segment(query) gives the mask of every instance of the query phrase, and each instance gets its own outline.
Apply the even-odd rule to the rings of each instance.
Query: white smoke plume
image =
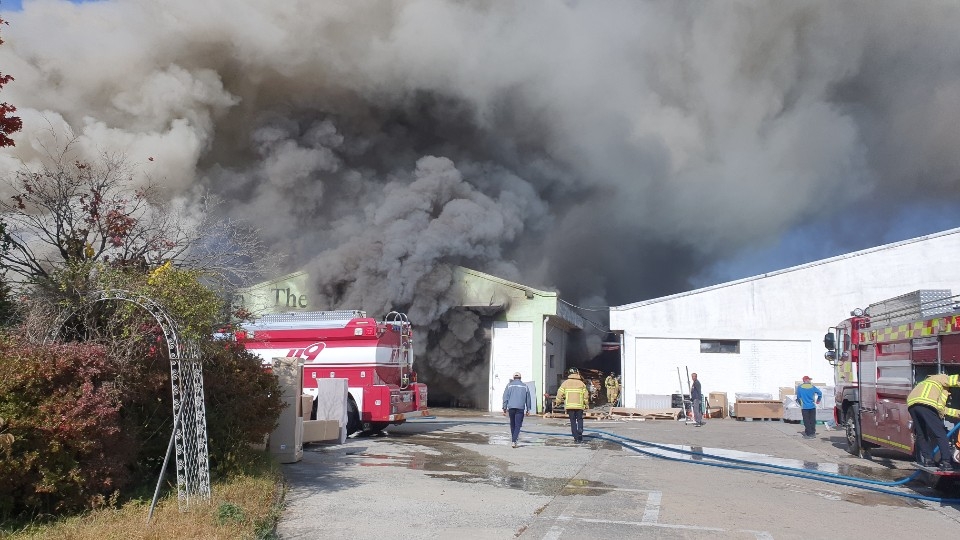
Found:
[[[24,0],[24,11],[8,13],[0,55],[0,71],[16,77],[0,97],[18,107],[25,126],[14,148],[0,152],[0,174],[40,158],[43,134],[74,132],[86,152],[121,151],[179,198],[207,190],[231,202],[230,212],[258,224],[277,250],[291,254],[291,269],[308,267],[317,280],[318,308],[407,309],[418,322],[437,321],[453,302],[445,294],[451,264],[462,264],[531,285],[556,289],[573,302],[592,297],[618,305],[689,288],[692,279],[745,250],[772,245],[786,233],[820,222],[854,233],[833,243],[861,248],[864,235],[882,238],[891,222],[886,217],[906,202],[958,205],[960,166],[960,4],[937,2],[593,2],[534,0],[521,2],[234,0],[108,0],[79,4],[59,0]]]

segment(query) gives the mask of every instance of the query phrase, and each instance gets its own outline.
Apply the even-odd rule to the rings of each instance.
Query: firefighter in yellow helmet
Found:
[[[948,388],[960,386],[960,375],[935,374],[928,377],[916,385],[907,398],[908,409],[912,419],[915,437],[918,463],[923,466],[936,466],[941,470],[959,469],[960,465],[952,461],[952,450],[948,440],[944,423],[944,417],[960,418],[960,411],[946,406],[949,395]],[[934,454],[934,444],[939,448],[941,459],[936,462]]]
[[[555,407],[559,407],[562,402],[570,420],[571,430],[575,442],[580,444],[583,440],[583,414],[588,402],[588,391],[577,369],[572,367],[569,371],[568,377],[560,386],[554,403]]]
[[[614,373],[610,372],[605,380],[605,384],[608,403],[612,406],[616,405],[619,394],[619,382],[616,378]]]

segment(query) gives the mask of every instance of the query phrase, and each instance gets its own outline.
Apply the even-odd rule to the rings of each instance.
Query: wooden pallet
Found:
[[[649,409],[651,410],[621,407],[615,407],[610,409],[610,415],[614,418],[635,418],[647,420],[678,420],[682,415],[682,409]]]
[[[738,421],[780,421],[783,419],[779,417],[766,417],[762,418],[748,417],[734,417]]]
[[[584,411],[584,419],[601,420],[610,418],[609,414],[599,411]],[[550,418],[567,419],[568,415],[564,412],[551,412],[542,414],[542,418]]]

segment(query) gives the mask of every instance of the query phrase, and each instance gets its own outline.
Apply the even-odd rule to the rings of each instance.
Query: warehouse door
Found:
[[[492,325],[492,340],[491,345],[489,411],[501,411],[503,392],[514,372],[521,372],[524,381],[534,380],[532,368],[533,334],[533,326],[531,322],[494,321]]]

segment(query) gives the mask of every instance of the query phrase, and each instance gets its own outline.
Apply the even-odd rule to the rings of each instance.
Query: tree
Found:
[[[19,116],[13,116],[17,108],[3,101],[0,105],[0,147],[16,146],[11,136],[12,134],[20,131],[22,127],[22,122]],[[0,73],[0,91],[8,83],[15,79],[11,76]],[[9,24],[4,20],[0,18],[0,24],[4,25]],[[0,37],[0,46],[4,41]]]
[[[9,136],[21,130],[22,124],[20,117],[13,115],[17,108],[3,101],[0,105],[0,147],[15,146],[15,141]],[[10,298],[10,288],[4,275],[0,271],[0,326],[8,324],[14,317],[14,306]],[[0,73],[0,91],[8,83],[14,80],[12,76]],[[3,238],[4,224],[0,219],[0,238]],[[0,252],[4,249],[4,243],[0,240]],[[6,20],[0,19],[0,24],[7,25]],[[0,46],[4,41],[0,36]]]
[[[11,297],[11,290],[4,277],[1,273],[0,276],[0,327],[7,326],[16,321],[16,306]]]
[[[203,268],[207,279],[224,288],[246,284],[254,278],[274,270],[279,258],[264,256],[268,251],[255,229],[235,220],[217,218],[217,202],[211,197],[204,197],[192,207],[165,202],[158,186],[149,182],[138,186],[133,170],[122,155],[103,155],[93,164],[74,158],[72,141],[55,152],[49,152],[47,161],[37,170],[22,169],[16,172],[11,182],[15,192],[9,201],[0,201],[0,265],[23,282],[49,287],[54,272],[68,270],[75,273],[59,283],[65,296],[77,298],[89,292],[95,263],[147,272],[168,262],[178,267]]]

